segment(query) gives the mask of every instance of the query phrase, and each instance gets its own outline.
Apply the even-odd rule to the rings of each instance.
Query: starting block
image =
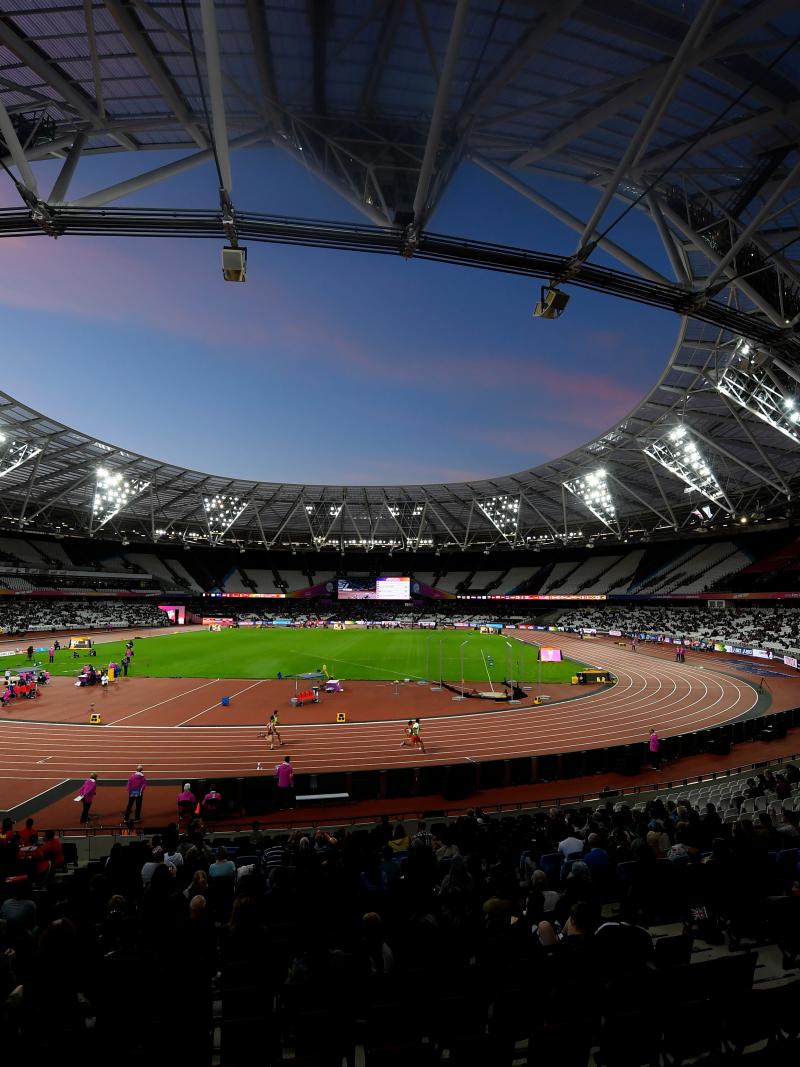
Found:
[[[347,722],[345,712],[338,712],[336,715],[336,723],[342,724]]]
[[[102,716],[98,713],[92,713],[89,717],[89,724],[96,725],[102,725]]]

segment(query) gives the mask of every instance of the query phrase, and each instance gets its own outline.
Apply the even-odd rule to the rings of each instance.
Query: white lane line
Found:
[[[42,764],[47,762],[53,758],[52,756],[48,756],[44,758],[36,761],[38,765],[39,764]]]
[[[14,811],[20,807],[33,801],[55,789],[59,788],[68,782],[71,778],[65,778],[53,785],[50,786],[46,789],[41,791],[33,796],[26,798],[8,809],[8,811]]]
[[[220,706],[219,701],[214,704],[183,721],[177,724],[177,727],[181,727]],[[236,697],[243,694],[264,683],[264,678],[231,695],[230,700],[232,700]]]
[[[124,721],[177,699],[181,699],[186,696],[194,692],[220,681],[218,678],[206,682],[199,686],[172,696],[118,719],[109,721],[108,726],[115,726]]]

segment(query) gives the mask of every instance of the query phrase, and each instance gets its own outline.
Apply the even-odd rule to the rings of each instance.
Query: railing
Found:
[[[420,806],[399,808],[389,811],[361,812],[349,818],[325,818],[324,808],[320,813],[322,818],[311,818],[291,815],[275,822],[263,823],[264,817],[215,829],[206,827],[208,836],[227,836],[238,833],[250,833],[254,821],[271,834],[280,829],[314,829],[324,826],[348,827],[376,823],[386,814],[391,822],[399,822],[459,817],[478,809],[490,814],[506,814],[546,808],[571,807],[610,800],[616,803],[627,797],[664,794],[781,766],[800,759],[800,752],[786,756],[770,758],[703,774],[676,777],[667,782],[653,782],[615,789],[608,793],[603,790],[588,790],[559,796],[498,803],[480,803],[479,795],[470,802],[433,809]],[[57,829],[59,837],[112,838],[114,842],[144,837],[163,831],[163,827],[149,827],[133,832],[120,827],[83,826]]]

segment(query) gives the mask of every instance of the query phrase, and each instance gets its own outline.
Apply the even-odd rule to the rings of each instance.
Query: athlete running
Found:
[[[278,727],[278,710],[275,709],[269,719],[266,730],[266,735],[270,741],[270,750],[274,749],[274,743],[277,738],[278,747],[282,747],[282,739]]]
[[[419,717],[413,721],[411,731],[411,745],[419,745],[423,754],[426,751],[420,733],[421,727]]]
[[[406,746],[410,744],[413,736],[413,720],[409,719],[404,731],[404,737],[400,747]]]

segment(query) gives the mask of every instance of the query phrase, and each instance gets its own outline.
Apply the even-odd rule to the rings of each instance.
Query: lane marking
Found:
[[[39,764],[42,764],[47,762],[53,758],[52,756],[48,756],[44,758],[36,761],[38,765]]]
[[[210,711],[214,710],[221,706],[219,701],[214,704],[183,721],[170,728],[175,728],[182,727]],[[231,695],[229,699],[232,700],[241,695],[264,683],[266,679],[262,679]],[[252,729],[252,725],[248,728]]]
[[[194,692],[220,681],[220,678],[215,678],[191,689],[172,696],[115,720],[109,721],[108,726],[115,726],[147,711],[151,710],[171,701],[185,697]],[[87,725],[85,724],[74,724],[77,725]]]

